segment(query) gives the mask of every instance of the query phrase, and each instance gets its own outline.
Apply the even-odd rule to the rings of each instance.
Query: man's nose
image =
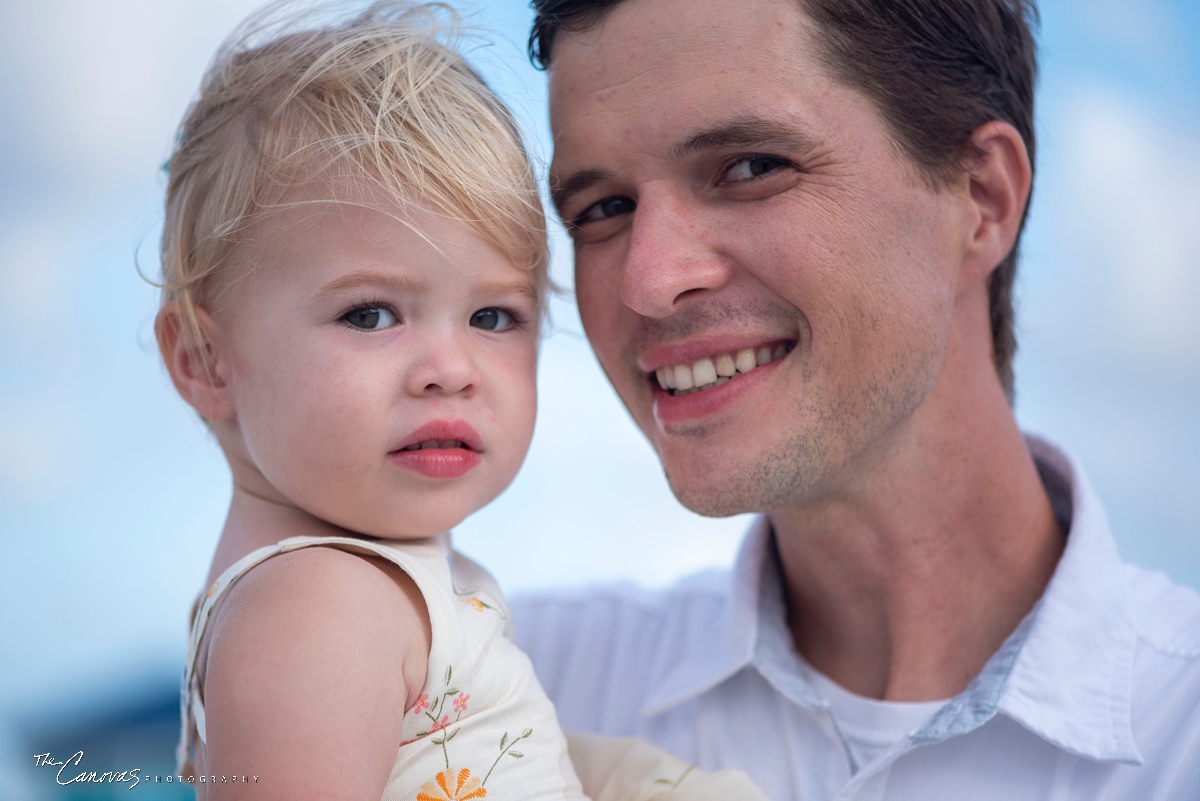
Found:
[[[725,285],[731,276],[732,266],[729,260],[712,249],[698,217],[699,211],[689,199],[662,192],[646,192],[642,194],[635,212],[622,278],[622,299],[629,308],[646,317],[663,318],[678,312],[682,307]]]
[[[414,346],[405,382],[406,391],[414,397],[435,396],[447,396],[472,393],[479,387],[480,375],[469,341],[470,334],[465,330],[461,332],[441,331],[431,331],[417,343],[409,343]]]

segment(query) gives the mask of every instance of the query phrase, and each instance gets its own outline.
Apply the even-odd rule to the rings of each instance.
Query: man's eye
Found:
[[[604,199],[590,206],[580,215],[572,220],[571,225],[576,226],[611,218],[625,214],[632,213],[636,208],[636,202],[628,197],[619,196]]]
[[[517,322],[512,313],[498,308],[486,308],[475,312],[470,319],[470,325],[487,331],[498,332],[507,330],[513,327]]]
[[[394,326],[398,321],[395,314],[385,307],[373,305],[367,305],[354,308],[341,317],[350,327],[361,330],[377,330]]]
[[[762,177],[788,165],[788,160],[771,156],[749,156],[738,159],[730,164],[721,175],[720,183],[725,184],[751,180]]]

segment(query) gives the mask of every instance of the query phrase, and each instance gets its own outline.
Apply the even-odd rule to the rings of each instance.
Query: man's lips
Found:
[[[638,364],[647,371],[650,380],[660,389],[676,397],[713,389],[787,355],[795,345],[795,340],[776,340],[747,345],[716,348],[698,355],[695,347],[689,348],[690,352],[663,353],[656,357],[657,367],[651,360],[641,359]]]

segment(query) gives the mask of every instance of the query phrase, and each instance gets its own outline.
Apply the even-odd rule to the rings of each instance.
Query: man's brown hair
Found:
[[[1039,18],[1034,0],[798,0],[818,28],[821,55],[834,76],[873,99],[902,149],[932,185],[941,187],[953,176],[968,168],[975,153],[971,145],[972,132],[991,120],[1011,123],[1024,139],[1032,167],[1036,158],[1033,120],[1036,47],[1032,31]],[[543,69],[550,65],[555,37],[559,31],[576,32],[592,29],[620,0],[532,0],[536,15],[529,41],[529,55]],[[1023,216],[1016,243],[989,278],[989,295],[994,365],[1011,403],[1014,393],[1013,358],[1015,351],[1013,288]]]

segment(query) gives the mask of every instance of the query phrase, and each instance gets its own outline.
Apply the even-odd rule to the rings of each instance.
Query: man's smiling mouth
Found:
[[[763,345],[756,348],[746,348],[705,357],[690,363],[659,367],[653,374],[658,386],[675,397],[684,396],[719,386],[736,377],[783,357],[793,349],[795,342],[781,342],[771,345]]]

